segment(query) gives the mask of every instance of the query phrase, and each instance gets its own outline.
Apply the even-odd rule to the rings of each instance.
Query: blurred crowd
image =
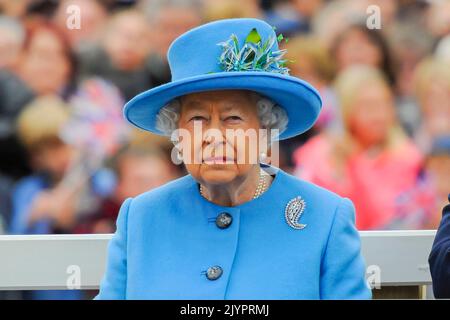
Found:
[[[450,1],[446,0],[175,0],[64,0],[58,1],[0,0],[0,233],[14,234],[85,233],[114,233],[118,209],[123,200],[161,185],[185,174],[184,168],[173,164],[170,159],[172,147],[168,139],[132,128],[121,116],[124,103],[140,92],[170,81],[171,76],[166,56],[169,45],[177,36],[194,27],[213,20],[237,17],[254,17],[264,19],[288,40],[280,43],[288,52],[290,74],[308,81],[319,90],[323,100],[323,109],[316,125],[304,135],[280,142],[280,168],[351,199],[357,208],[357,225],[359,229],[423,229],[436,228],[450,189]],[[380,28],[369,28],[367,21],[374,13],[380,16]],[[78,11],[82,22],[77,29],[75,15]]]

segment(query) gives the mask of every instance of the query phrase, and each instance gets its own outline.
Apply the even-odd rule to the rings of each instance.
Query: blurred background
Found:
[[[122,201],[186,174],[183,167],[174,165],[170,159],[172,145],[169,140],[131,127],[121,116],[124,103],[140,92],[170,81],[171,76],[166,57],[168,47],[177,36],[196,26],[214,20],[239,17],[253,17],[265,20],[284,36],[281,46],[288,50],[290,74],[308,81],[320,91],[324,104],[319,120],[311,131],[280,143],[280,167],[286,171],[329,189],[352,200],[357,208],[357,226],[359,230],[394,229],[436,229],[450,189],[450,0],[442,0],[115,0],[64,0],[60,1],[0,0],[0,234],[110,233],[115,231],[115,221]],[[93,297],[94,291],[51,291],[3,292],[0,297],[34,299],[83,299]]]

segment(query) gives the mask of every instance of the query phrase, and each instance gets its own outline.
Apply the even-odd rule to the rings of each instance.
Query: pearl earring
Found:
[[[177,145],[179,143],[179,139],[171,139],[171,141],[174,145],[174,149],[175,147],[177,154],[176,152],[176,156],[178,160],[178,161],[182,161],[183,159],[182,151],[181,150]]]
[[[178,148],[177,156],[180,162],[181,161],[183,160],[183,155],[181,150],[179,149]]]

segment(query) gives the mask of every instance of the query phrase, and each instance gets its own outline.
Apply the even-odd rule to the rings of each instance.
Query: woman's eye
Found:
[[[205,117],[201,116],[194,116],[190,118],[190,121],[205,121],[206,119]]]
[[[242,120],[242,118],[238,116],[230,116],[228,117],[224,120],[231,122],[238,122]]]

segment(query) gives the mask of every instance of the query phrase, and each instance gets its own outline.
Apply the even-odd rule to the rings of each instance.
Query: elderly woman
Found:
[[[176,146],[175,158],[183,160],[189,174],[158,188],[124,201],[117,220],[117,230],[109,244],[107,266],[97,299],[363,299],[372,297],[365,281],[365,267],[360,251],[360,239],[354,224],[354,207],[350,201],[305,181],[300,180],[275,167],[264,163],[275,155],[274,148],[266,150],[267,145],[302,133],[313,125],[321,108],[321,100],[316,90],[304,81],[289,75],[282,59],[283,50],[277,50],[279,41],[272,27],[260,19],[245,19],[218,20],[193,29],[177,38],[169,48],[168,58],[172,74],[172,82],[152,89],[133,98],[125,107],[125,116],[134,125],[157,134],[170,135]]]

